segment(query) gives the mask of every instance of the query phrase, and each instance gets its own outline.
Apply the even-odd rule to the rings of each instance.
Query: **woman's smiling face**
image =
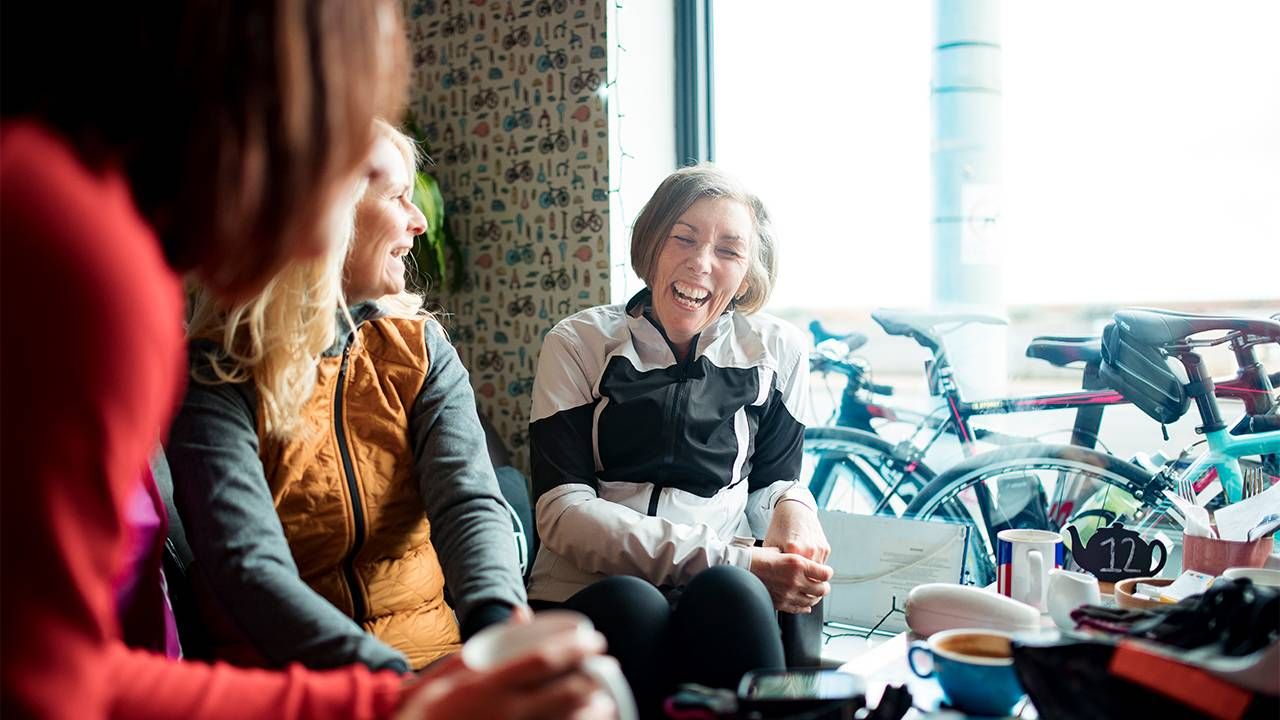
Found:
[[[344,290],[348,303],[354,303],[404,291],[406,270],[403,259],[413,248],[414,237],[424,232],[427,227],[426,219],[412,202],[413,176],[404,156],[387,137],[379,137],[375,142],[370,158],[369,184],[356,209],[354,245],[346,262]]]
[[[680,355],[687,353],[690,341],[719,317],[733,299],[747,290],[746,276],[754,243],[754,226],[750,211],[740,202],[726,198],[705,198],[696,202],[677,220],[664,241],[656,262],[651,285],[654,314]]]

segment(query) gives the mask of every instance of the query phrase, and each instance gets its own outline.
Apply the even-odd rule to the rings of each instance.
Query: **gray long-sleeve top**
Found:
[[[299,575],[278,517],[259,454],[256,395],[252,382],[211,384],[190,381],[184,402],[173,425],[167,449],[173,475],[176,503],[195,557],[194,567],[224,612],[270,663],[283,664],[295,661],[316,669],[360,662],[375,669],[409,670],[403,655],[372,636],[307,585]],[[509,518],[487,452],[466,370],[441,329],[431,321],[425,338],[431,368],[410,412],[409,430],[414,455],[414,471],[448,589],[464,638],[493,622],[505,620],[514,605],[526,602]],[[191,347],[192,365],[199,371],[213,345],[199,342]],[[358,324],[377,315],[377,308],[371,303],[351,308]],[[355,333],[339,332],[340,339],[329,352],[341,354]]]

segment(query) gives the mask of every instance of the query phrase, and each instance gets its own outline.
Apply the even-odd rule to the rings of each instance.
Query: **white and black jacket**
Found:
[[[775,505],[785,496],[815,507],[808,489],[796,482],[801,470],[803,431],[801,408],[807,406],[808,378],[807,344],[798,329],[771,316],[728,311],[693,341],[694,352],[679,363],[664,333],[650,314],[650,293],[646,289],[624,305],[602,306],[577,313],[556,325],[545,338],[535,378],[530,433],[536,520],[542,543],[532,571],[529,598],[559,602],[606,575],[637,575],[663,588],[683,585],[703,569],[723,563],[749,568],[752,537],[763,537]]]

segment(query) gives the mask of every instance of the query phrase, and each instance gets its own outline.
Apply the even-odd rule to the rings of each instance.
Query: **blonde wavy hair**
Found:
[[[259,294],[229,307],[220,302],[212,290],[195,282],[191,285],[187,337],[215,341],[219,350],[206,354],[208,373],[192,371],[192,381],[208,384],[254,382],[260,401],[262,429],[269,437],[290,438],[303,426],[300,413],[314,390],[320,356],[336,341],[338,314],[345,314],[349,325],[353,325],[343,294],[344,266],[356,241],[355,212],[368,187],[368,179],[361,179],[343,200],[342,212],[334,214],[330,251],[320,258],[292,263],[272,279]],[[399,317],[426,316],[422,294],[408,290],[378,299],[378,305],[385,313]],[[412,177],[419,156],[414,142],[387,122],[376,120],[376,133],[389,139],[405,157]]]

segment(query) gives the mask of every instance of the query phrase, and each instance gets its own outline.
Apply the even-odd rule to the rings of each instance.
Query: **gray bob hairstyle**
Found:
[[[777,256],[770,221],[763,203],[735,180],[714,165],[703,163],[677,170],[664,180],[637,216],[632,230],[631,261],[634,272],[652,287],[652,279],[659,255],[677,220],[698,200],[724,198],[739,202],[750,211],[754,228],[754,243],[750,251],[746,279],[748,287],[743,295],[735,299],[733,307],[746,314],[758,311],[767,303],[777,276]]]

